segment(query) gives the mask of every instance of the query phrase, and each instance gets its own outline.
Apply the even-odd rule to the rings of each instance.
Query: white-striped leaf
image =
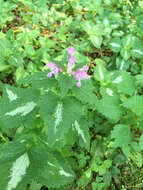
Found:
[[[25,154],[24,154],[17,159],[13,164],[11,169],[10,170],[10,179],[8,183],[7,188],[6,190],[11,190],[15,189],[18,184],[22,179],[22,177],[26,174],[26,170],[28,167],[30,163],[29,158],[26,152]]]

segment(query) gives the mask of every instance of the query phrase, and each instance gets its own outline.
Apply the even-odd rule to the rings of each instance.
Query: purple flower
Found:
[[[88,79],[88,74],[84,71],[80,69],[79,69],[73,74],[75,75],[75,79],[78,81],[76,85],[78,86],[76,87],[81,87],[81,80],[84,79]]]
[[[72,70],[75,66],[76,58],[73,56],[71,56],[70,60],[69,58],[68,67],[68,73],[73,74]]]
[[[76,80],[87,79],[88,78],[88,74],[80,69],[79,69],[75,72],[75,76]]]
[[[71,56],[71,58],[69,60],[70,63],[75,63],[76,62],[76,58],[73,56]]]
[[[69,47],[68,50],[69,53],[72,57],[75,53],[75,49],[73,47]]]
[[[55,69],[57,66],[55,65],[57,64],[52,62],[45,65],[51,69]]]
[[[72,69],[76,66],[75,65],[74,63],[70,63],[69,61],[68,66],[68,70],[67,70],[69,74],[73,74],[73,73]]]
[[[58,68],[56,64],[57,63],[55,63],[52,62],[45,65],[51,69],[51,72],[46,75],[48,76],[46,77],[51,78],[53,73],[55,76],[56,77],[57,77],[59,72],[62,72],[62,68]]]
[[[78,86],[76,87],[81,87],[81,81],[82,79],[86,79],[88,78],[88,74],[84,71],[86,71],[88,70],[88,66],[86,65],[82,66],[84,67],[75,71],[72,71],[72,70],[75,66],[76,58],[74,57],[75,51],[76,50],[72,47],[70,47],[69,46],[68,51],[71,56],[68,61],[69,61],[68,64],[68,73],[74,75],[76,80],[78,81],[76,85]]]
[[[88,70],[88,66],[86,65],[84,65],[82,69],[86,71]]]
[[[77,88],[78,87],[81,87],[81,81],[80,81],[76,83]]]

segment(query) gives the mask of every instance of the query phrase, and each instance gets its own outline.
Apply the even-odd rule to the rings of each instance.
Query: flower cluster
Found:
[[[88,74],[85,72],[88,70],[88,66],[86,65],[85,64],[82,68],[75,70],[77,71],[73,71],[74,67],[75,67],[76,59],[74,56],[75,52],[75,49],[73,47],[69,47],[68,50],[69,55],[70,53],[70,58],[68,59],[68,63],[67,72],[72,75],[76,77],[75,78],[77,81],[76,85],[78,86],[76,87],[81,87],[81,81],[82,79],[86,79],[88,78]],[[52,74],[56,75],[54,76],[57,77],[59,72],[62,72],[62,68],[58,68],[56,64],[57,63],[51,63],[53,62],[46,64],[46,66],[48,66],[51,70],[51,72],[47,74],[48,79],[49,78],[53,75]]]
[[[56,75],[54,76],[57,77],[59,72],[62,72],[62,68],[58,68],[55,63],[52,62],[45,65],[51,69],[51,72],[47,74],[48,79],[49,78],[53,75],[52,74]]]
[[[74,75],[76,80],[78,81],[76,85],[78,86],[76,87],[81,87],[81,80],[83,79],[87,79],[88,77],[87,73],[85,71],[89,70],[88,69],[88,66],[86,65],[82,66],[84,67],[75,71],[72,71],[72,70],[75,66],[75,64],[76,60],[74,56],[75,52],[74,48],[70,47],[69,46],[68,51],[71,57],[69,58],[68,63],[68,73]]]

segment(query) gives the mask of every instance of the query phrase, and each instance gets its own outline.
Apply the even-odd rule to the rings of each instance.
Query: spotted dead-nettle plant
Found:
[[[76,53],[74,47],[68,47],[67,52],[68,56],[67,63],[59,64],[54,61],[47,63],[46,68],[50,70],[37,72],[18,81],[19,87],[15,87],[8,85],[3,85],[3,94],[0,100],[0,123],[1,127],[12,140],[1,147],[0,156],[0,179],[2,180],[0,184],[0,190],[8,190],[21,189],[26,190],[27,184],[37,183],[50,188],[60,188],[71,183],[74,179],[76,175],[73,170],[68,158],[65,154],[67,147],[71,150],[75,143],[82,147],[84,147],[88,152],[90,146],[89,129],[88,125],[85,125],[87,121],[87,105],[95,105],[97,98],[93,91],[94,87],[90,78],[87,73],[88,67],[85,63],[80,67],[75,56]]]

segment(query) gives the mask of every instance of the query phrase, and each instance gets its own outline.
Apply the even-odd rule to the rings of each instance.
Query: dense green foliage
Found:
[[[143,15],[143,0],[137,0],[25,0],[0,0],[0,95],[0,190],[53,190],[119,190],[143,189],[142,179],[143,169],[143,91]],[[75,73],[85,66],[88,66],[88,76],[81,80],[81,86],[77,84],[76,74],[69,74],[68,67],[69,56],[67,48],[72,46],[75,50]],[[51,62],[56,63],[57,67],[62,69],[57,76],[46,77],[50,70],[46,65]]]

